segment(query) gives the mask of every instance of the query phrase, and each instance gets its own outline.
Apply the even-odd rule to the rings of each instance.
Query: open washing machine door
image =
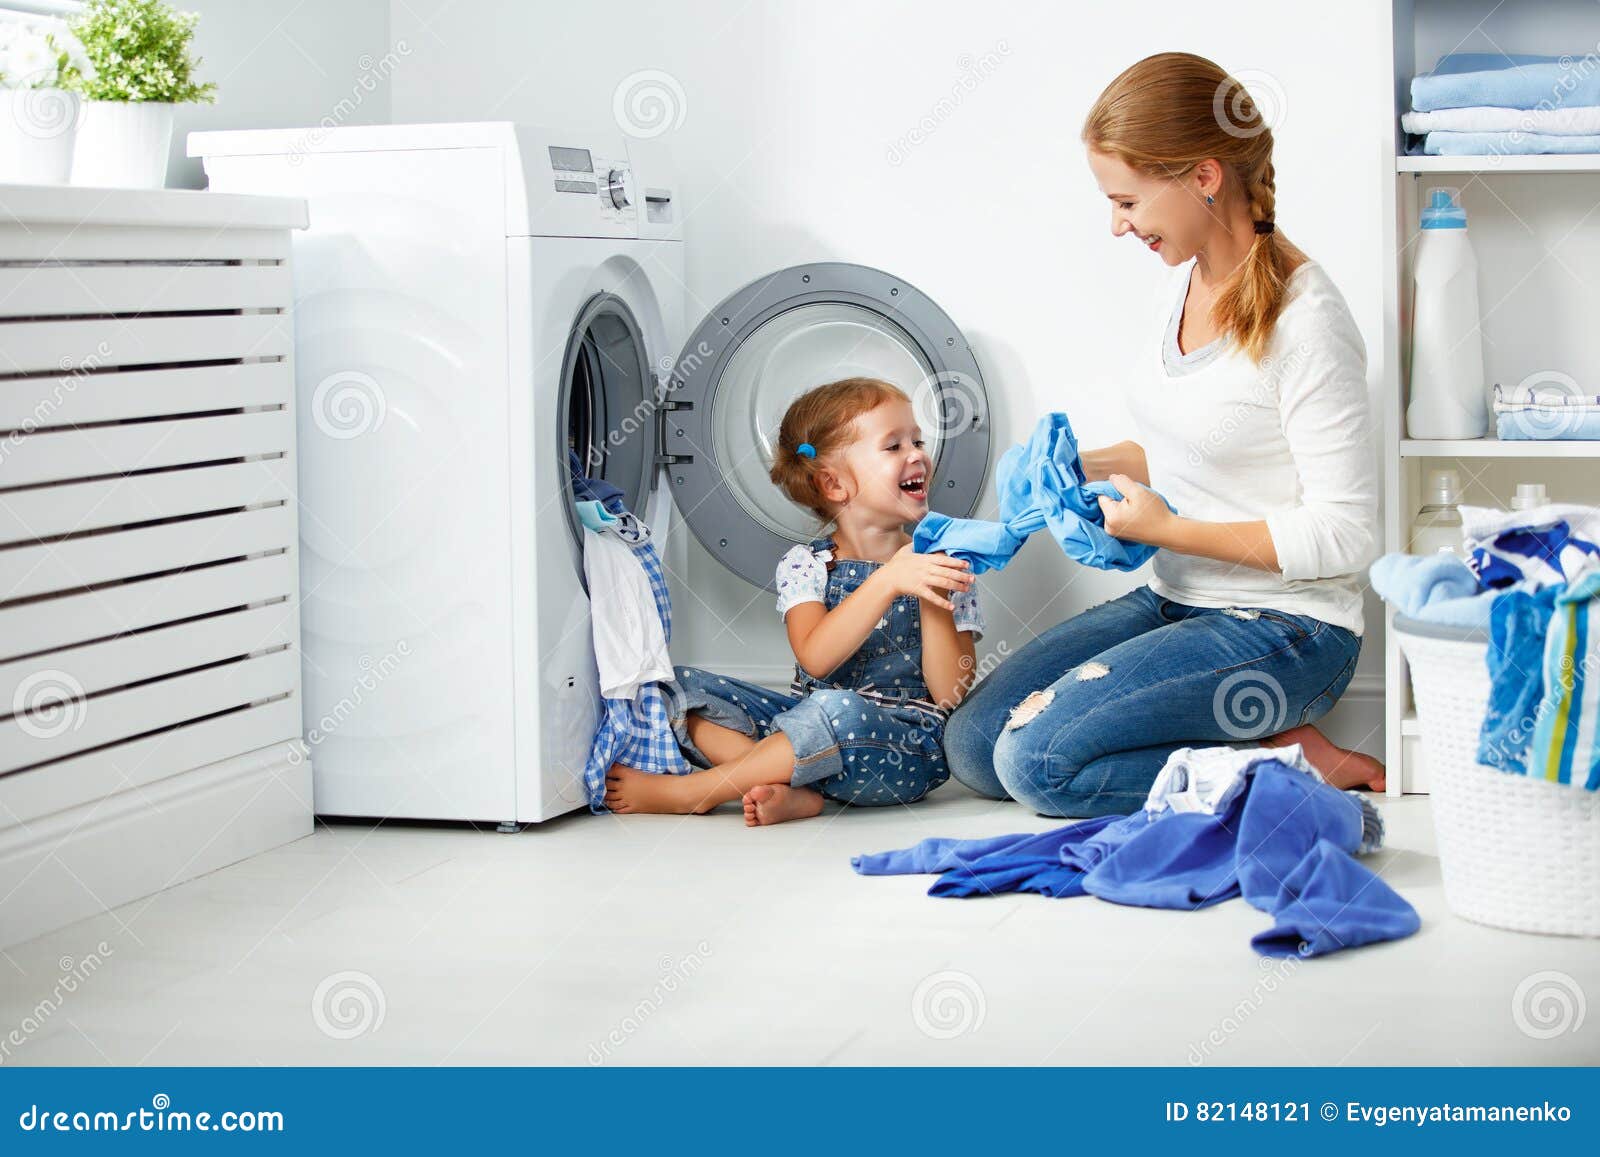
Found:
[[[643,324],[626,300],[617,294],[601,292],[586,301],[572,325],[563,358],[558,399],[558,429],[563,432],[564,447],[583,479],[621,491],[625,507],[652,528],[652,537],[663,543],[669,530],[670,496],[660,484],[657,424],[653,417],[663,388],[652,362]],[[574,503],[564,503],[575,565],[582,582],[582,528]]]
[[[869,267],[843,263],[820,263],[789,268],[755,281],[729,296],[698,325],[675,364],[659,414],[660,450],[679,513],[710,554],[753,585],[772,588],[776,562],[789,547],[815,538],[816,515],[790,502],[768,479],[782,415],[794,398],[817,385],[852,376],[876,377],[900,386],[910,397],[935,468],[929,508],[956,517],[969,516],[981,491],[990,452],[987,397],[979,369],[963,334],[931,299],[903,280]]]

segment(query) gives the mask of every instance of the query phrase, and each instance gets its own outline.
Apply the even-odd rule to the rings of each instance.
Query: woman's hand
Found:
[[[1097,500],[1104,516],[1106,531],[1117,538],[1159,547],[1166,545],[1178,518],[1157,494],[1127,474],[1117,472],[1107,478],[1123,496],[1121,502],[1102,495]]]
[[[970,589],[975,580],[966,561],[955,559],[942,552],[924,554],[916,552],[912,544],[906,544],[879,571],[896,595],[914,595],[948,611],[953,610],[953,604],[947,596],[950,592]]]
[[[1137,442],[1125,441],[1103,448],[1081,451],[1080,462],[1088,482],[1109,481],[1114,473],[1124,474],[1147,486],[1149,482],[1147,465],[1144,450]]]

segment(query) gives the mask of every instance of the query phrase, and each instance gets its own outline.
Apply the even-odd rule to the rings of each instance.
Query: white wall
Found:
[[[203,59],[197,77],[218,83],[217,103],[180,106],[176,116],[168,179],[169,187],[204,187],[201,163],[185,156],[185,135],[193,130],[315,126],[323,123],[350,124],[386,123],[390,118],[389,76],[395,60],[404,61],[389,38],[389,0],[332,0],[325,2],[250,3],[246,0],[181,0],[180,8],[201,14],[195,37],[195,53]]]
[[[1278,220],[1285,232],[1331,272],[1369,342],[1370,381],[1381,381],[1381,255],[1378,188],[1393,170],[1388,4],[1285,6],[1261,0],[1218,6],[1158,0],[1136,6],[1009,2],[788,0],[534,5],[488,0],[394,0],[389,31],[413,49],[394,81],[390,108],[396,122],[499,118],[568,125],[610,124],[617,85],[641,69],[667,72],[683,91],[682,123],[658,138],[675,152],[687,247],[687,286],[693,319],[747,281],[790,263],[839,258],[884,267],[916,284],[946,308],[975,344],[996,409],[998,446],[1023,437],[1041,411],[1064,408],[1087,446],[1131,436],[1122,394],[1136,326],[1164,266],[1135,242],[1110,238],[1108,209],[1087,168],[1076,136],[1093,97],[1125,66],[1150,53],[1178,48],[1213,57],[1281,108],[1277,133]],[[694,546],[681,579],[698,597],[678,597],[674,653],[680,661],[738,670],[785,664],[788,652],[771,600],[726,572]],[[1133,579],[1077,568],[1041,539],[1027,547],[1021,563],[985,580],[991,646],[1005,638],[1015,647],[1059,620],[1126,589]],[[1337,734],[1381,752],[1379,699],[1342,704]],[[1373,601],[1360,683],[1373,694],[1381,667],[1381,612]]]

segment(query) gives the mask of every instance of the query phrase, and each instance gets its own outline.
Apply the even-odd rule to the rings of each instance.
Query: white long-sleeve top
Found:
[[[1179,354],[1176,337],[1193,261],[1175,269],[1129,397],[1153,485],[1184,517],[1219,522],[1265,520],[1278,557],[1279,572],[1159,550],[1153,561],[1152,590],[1176,602],[1203,607],[1259,607],[1306,615],[1362,633],[1361,575],[1376,549],[1378,464],[1367,390],[1365,344],[1340,292],[1320,265],[1308,261],[1295,269],[1287,282],[1289,297],[1279,317],[1263,363],[1257,366],[1227,337],[1185,354]]]

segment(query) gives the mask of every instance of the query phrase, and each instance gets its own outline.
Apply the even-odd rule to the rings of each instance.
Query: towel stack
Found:
[[[1600,74],[1591,57],[1522,55],[1494,53],[1452,53],[1441,58],[1431,73],[1415,77],[1411,83],[1412,110],[1401,117],[1405,132],[1423,137],[1421,154],[1459,156],[1569,153],[1577,154],[1600,153]]]
[[[1569,380],[1542,385],[1494,386],[1493,402],[1498,438],[1503,440],[1600,440],[1600,395],[1582,395],[1575,392],[1577,387]]]

